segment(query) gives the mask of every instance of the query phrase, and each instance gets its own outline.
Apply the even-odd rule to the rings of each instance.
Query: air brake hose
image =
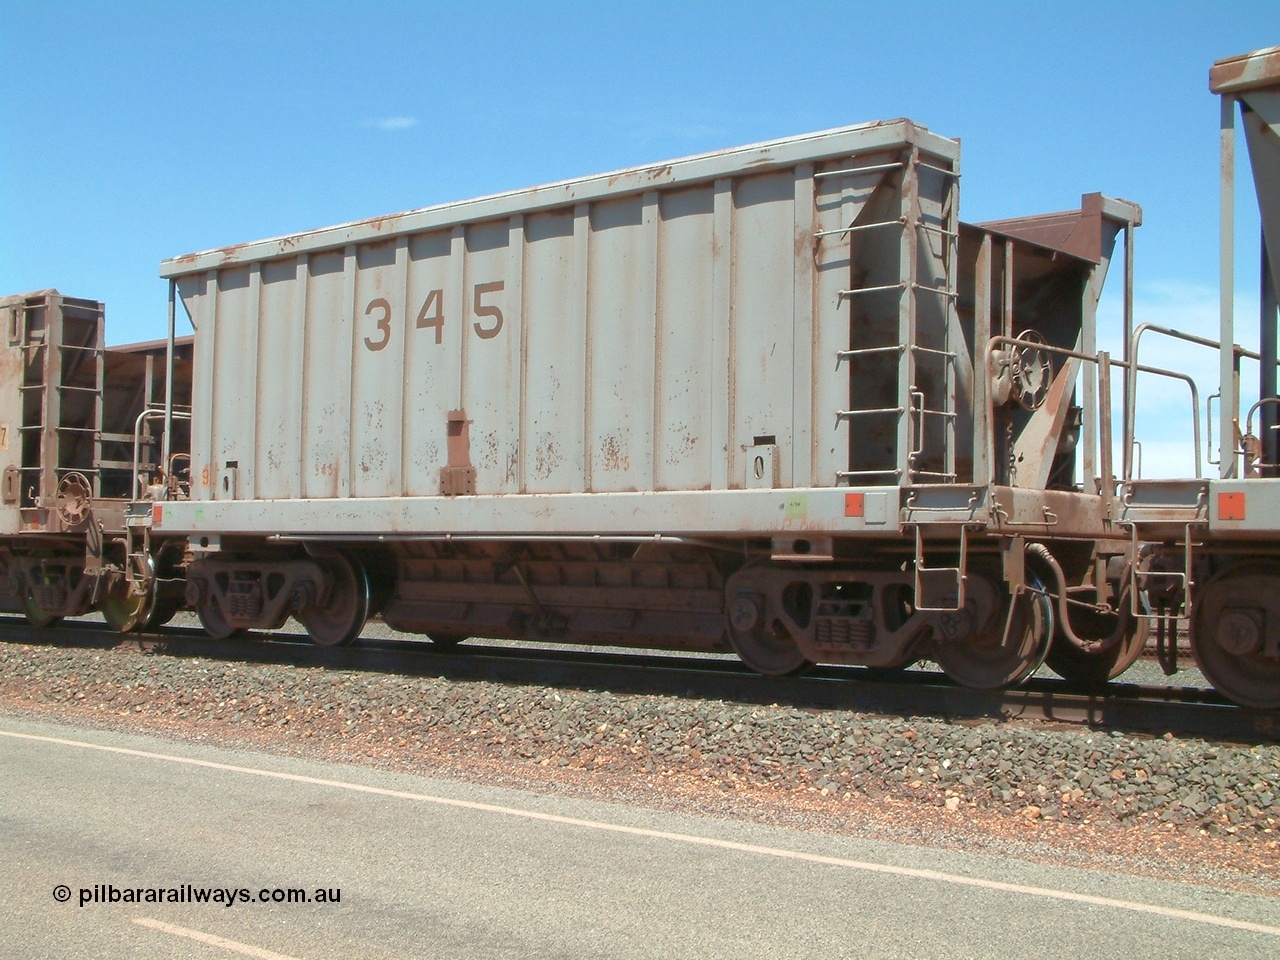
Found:
[[[1047,547],[1040,543],[1032,542],[1026,545],[1026,552],[1042,561],[1052,574],[1056,590],[1058,610],[1057,621],[1062,631],[1062,635],[1072,646],[1085,653],[1093,655],[1103,652],[1121,641],[1128,628],[1131,615],[1126,604],[1121,604],[1117,614],[1117,625],[1109,636],[1095,640],[1083,639],[1076,635],[1071,625],[1065,578],[1060,566]]]

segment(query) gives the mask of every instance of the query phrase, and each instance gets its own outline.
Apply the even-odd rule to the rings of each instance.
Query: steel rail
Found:
[[[55,629],[36,629],[17,618],[0,618],[0,637],[13,642],[53,646],[135,650],[154,656],[199,657],[254,664],[299,666],[516,684],[531,684],[762,704],[780,703],[804,709],[836,709],[895,716],[1059,723],[1100,729],[1206,738],[1224,742],[1263,743],[1280,741],[1280,714],[1254,711],[1232,704],[1207,688],[1111,683],[1102,691],[1084,691],[1056,678],[1033,678],[1014,690],[985,691],[959,687],[938,672],[914,668],[889,677],[852,666],[818,666],[799,676],[776,678],[755,674],[733,657],[709,658],[662,652],[512,647],[473,642],[447,650],[424,640],[366,638],[349,647],[320,648],[301,634],[251,634],[237,640],[213,641],[197,628],[167,628],[155,633],[123,636],[96,622],[65,624]]]

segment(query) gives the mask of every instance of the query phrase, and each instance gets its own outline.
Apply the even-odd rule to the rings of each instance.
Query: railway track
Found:
[[[933,716],[965,722],[1015,721],[1080,725],[1103,729],[1247,743],[1280,742],[1280,715],[1237,707],[1209,688],[1152,684],[1113,683],[1103,692],[1076,689],[1058,678],[1036,677],[1014,690],[982,691],[957,686],[939,672],[916,668],[872,679],[860,668],[818,666],[802,675],[782,678],[760,676],[733,659],[642,652],[590,651],[472,642],[458,648],[441,648],[424,641],[393,638],[365,638],[349,647],[320,648],[299,633],[252,634],[230,640],[213,641],[198,629],[178,627],[123,638],[100,623],[78,622],[53,629],[35,629],[19,619],[0,618],[0,636],[10,642],[67,647],[136,650],[149,655],[267,664],[278,664],[504,683],[522,683],[764,704],[783,704],[803,709],[839,709],[890,716]]]

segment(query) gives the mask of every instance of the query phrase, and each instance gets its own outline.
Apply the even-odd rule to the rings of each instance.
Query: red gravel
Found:
[[[1190,802],[1207,788],[1179,786],[1164,809],[1135,813],[1105,790],[1044,791],[1054,771],[1027,770],[1028,735],[1045,758],[1080,753],[1079,766],[1114,764],[1098,781],[1123,787],[1152,766],[1153,751],[1177,756],[1181,743],[1127,741],[1117,746],[1104,734],[991,724],[961,727],[933,721],[807,713],[783,708],[506,685],[147,656],[128,646],[106,652],[0,643],[0,710],[18,715],[342,763],[357,763],[434,777],[783,825],[796,828],[1149,875],[1280,895],[1280,819],[1274,806],[1230,821],[1239,804],[1195,816]],[[1231,748],[1190,742],[1199,763],[1257,764],[1258,787],[1280,783],[1280,748]],[[952,779],[937,761],[939,737],[952,736],[976,757],[1015,757],[966,768],[976,771],[977,787]],[[827,730],[850,724],[886,748],[829,749],[820,749]],[[1137,758],[1116,766],[1103,752],[1122,749]],[[750,750],[734,752],[738,738],[752,738]],[[1009,790],[991,789],[998,777],[1008,779]]]

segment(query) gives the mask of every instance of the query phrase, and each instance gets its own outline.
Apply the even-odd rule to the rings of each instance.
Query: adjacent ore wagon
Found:
[[[319,644],[349,642],[375,611],[391,626],[449,644],[476,635],[737,652],[752,668],[782,674],[818,661],[894,669],[927,656],[965,685],[996,686],[1021,681],[1047,656],[1068,676],[1105,680],[1131,663],[1145,635],[1126,595],[1134,551],[1130,530],[1113,527],[1115,485],[1110,458],[1111,359],[1095,343],[1095,307],[1118,237],[1141,222],[1137,206],[1091,194],[1077,211],[976,226],[959,222],[959,144],[903,119],[830,131],[170,259],[161,267],[195,327],[190,499],[156,503],[154,534],[189,538],[188,599],[213,635],[280,624],[294,614]]]
[[[186,543],[181,537],[151,539],[144,514],[139,523],[130,523],[131,503],[140,499],[150,477],[174,473],[162,464],[159,437],[162,397],[176,396],[182,416],[190,389],[190,338],[177,342],[168,368],[165,341],[106,348],[104,340],[105,308],[101,302],[61,296],[56,289],[0,298],[0,510],[0,610],[23,612],[32,623],[45,626],[65,617],[100,609],[109,623],[122,631],[166,621],[182,604],[181,571]],[[172,431],[183,451],[187,442],[185,421]]]
[[[1207,347],[1218,355],[1217,424],[1210,417],[1207,430],[1211,457],[1215,432],[1219,439],[1218,478],[1201,478],[1197,407],[1194,476],[1176,480],[1144,480],[1125,475],[1122,519],[1155,552],[1152,562],[1136,568],[1135,585],[1150,596],[1160,633],[1172,641],[1179,625],[1188,633],[1198,666],[1216,688],[1237,703],[1259,709],[1280,710],[1280,401],[1277,390],[1278,338],[1277,292],[1280,288],[1280,46],[1216,61],[1209,74],[1210,90],[1220,97],[1221,300],[1219,340],[1146,322],[1134,330],[1129,353],[1136,372],[1142,335],[1176,338],[1189,351]],[[1256,352],[1239,346],[1233,298],[1235,283],[1236,116],[1244,134],[1261,223],[1260,312]],[[1241,396],[1241,367],[1255,364],[1259,389],[1257,400]]]

